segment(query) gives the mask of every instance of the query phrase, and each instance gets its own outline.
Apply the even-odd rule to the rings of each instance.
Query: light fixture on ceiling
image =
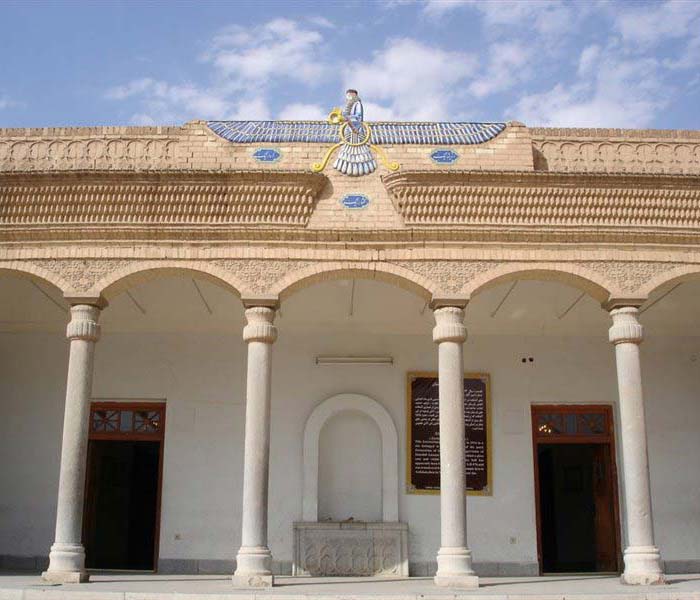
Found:
[[[370,355],[354,356],[332,355],[322,355],[315,358],[316,365],[328,366],[329,365],[393,365],[394,360],[392,356],[382,356]]]

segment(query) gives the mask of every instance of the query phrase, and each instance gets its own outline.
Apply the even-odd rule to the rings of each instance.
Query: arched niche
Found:
[[[371,418],[379,428],[382,444],[382,522],[398,522],[398,435],[393,421],[387,410],[370,397],[358,394],[339,394],[329,398],[316,407],[307,420],[304,433],[303,456],[303,485],[302,508],[303,520],[307,522],[318,522],[319,445],[321,432],[327,421],[338,414],[348,411],[360,412]]]

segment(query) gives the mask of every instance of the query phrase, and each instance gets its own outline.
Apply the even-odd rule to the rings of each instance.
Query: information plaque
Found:
[[[407,383],[407,493],[426,494],[438,494],[440,489],[439,414],[439,388],[437,372],[408,372]],[[469,373],[464,376],[465,460],[466,484],[468,494],[481,495],[491,495],[490,385],[489,374]]]

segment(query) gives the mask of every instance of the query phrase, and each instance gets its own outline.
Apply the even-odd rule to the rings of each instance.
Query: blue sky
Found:
[[[520,120],[531,126],[667,128],[700,129],[700,0],[673,0],[657,2],[549,1],[393,0],[379,1],[135,2],[15,2],[4,0],[0,3],[0,127],[124,124],[178,124],[194,118],[213,119],[324,118],[331,107],[341,104],[345,87],[358,88],[369,120]]]

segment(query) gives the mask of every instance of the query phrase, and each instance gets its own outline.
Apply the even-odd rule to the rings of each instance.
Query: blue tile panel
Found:
[[[370,201],[368,197],[362,194],[348,194],[342,198],[341,202],[346,208],[351,209],[361,209],[366,207],[369,205]]]
[[[272,148],[260,148],[253,153],[253,157],[260,162],[275,162],[279,160],[282,154],[277,150]]]
[[[379,122],[369,123],[372,128],[371,143],[383,145],[402,144],[433,145],[450,145],[454,144],[467,145],[484,143],[494,138],[505,129],[506,123],[433,122]],[[214,132],[230,142],[243,144],[252,143],[272,143],[295,142],[318,143],[335,143],[339,141],[339,126],[321,121],[207,121],[208,127]]]
[[[451,150],[439,149],[432,152],[430,156],[432,160],[436,163],[441,164],[449,164],[453,163],[458,159],[459,155],[455,152]]]

